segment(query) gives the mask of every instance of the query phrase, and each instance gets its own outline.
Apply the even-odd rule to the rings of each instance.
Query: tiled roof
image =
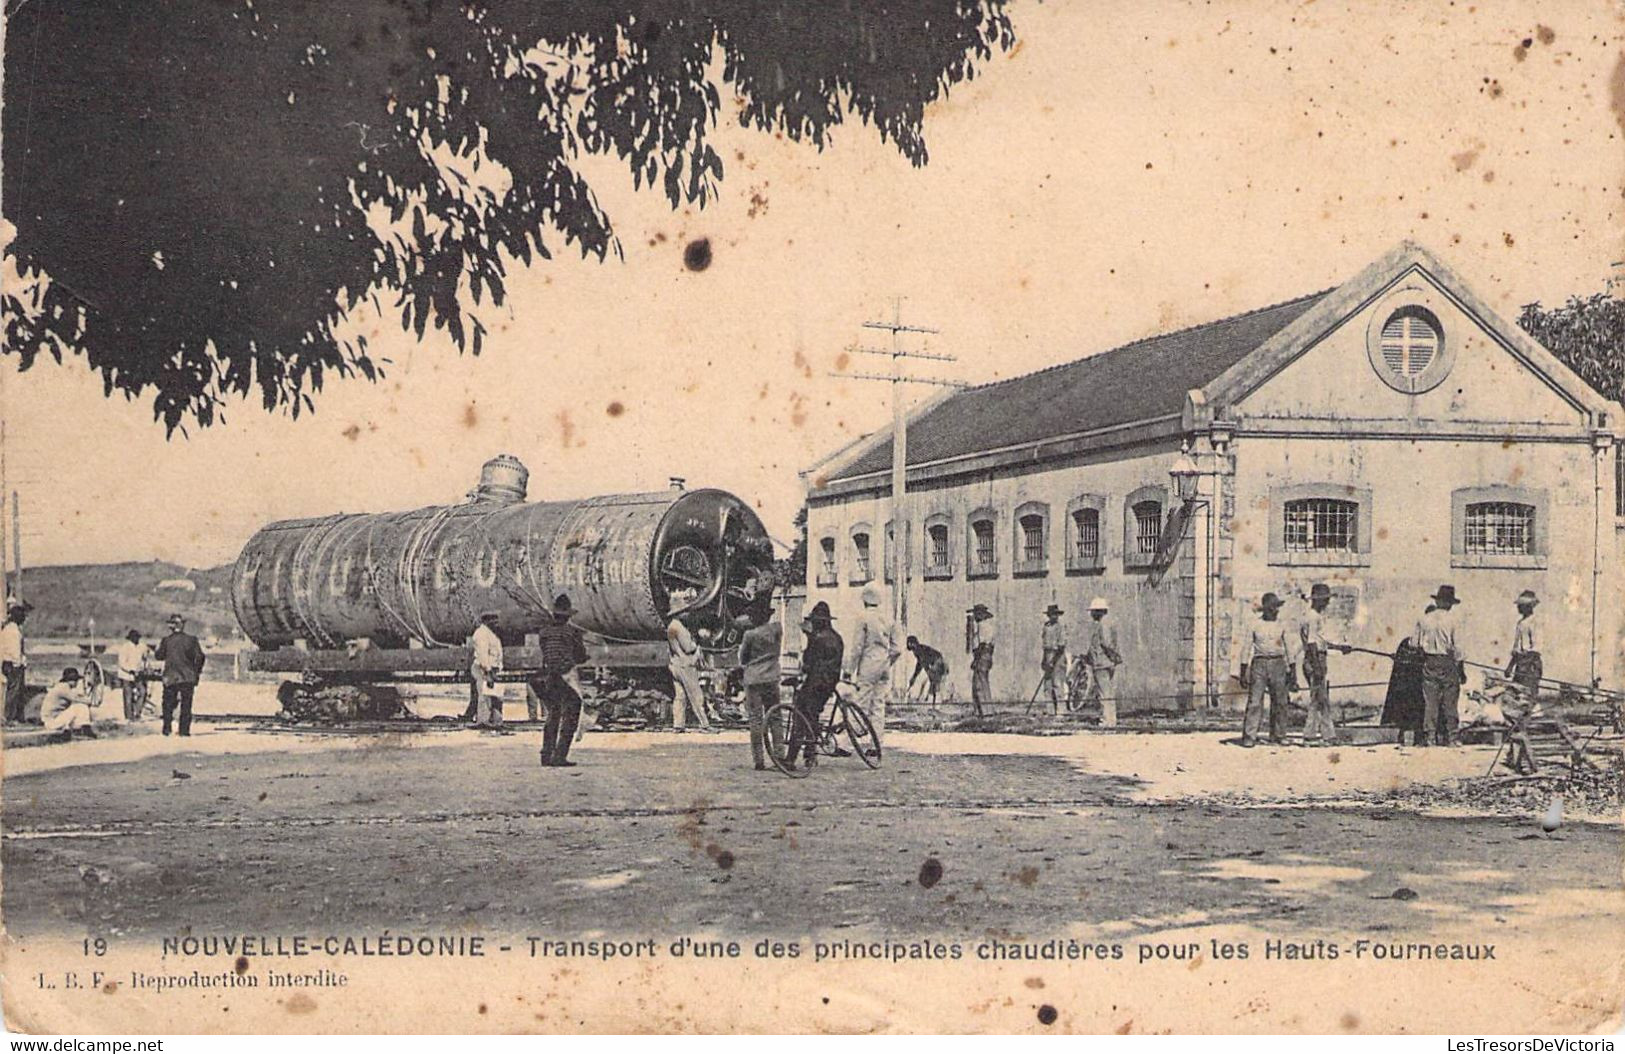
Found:
[[[1188,390],[1203,387],[1315,305],[1332,290],[1323,291],[1207,324],[1145,339],[1033,373],[957,392],[908,425],[908,464],[915,465],[1180,413]],[[890,443],[876,443],[864,454],[828,477],[832,481],[885,471],[890,467]]]

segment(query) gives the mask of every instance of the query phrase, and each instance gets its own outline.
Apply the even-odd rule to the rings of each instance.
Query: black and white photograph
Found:
[[[1608,1036],[1621,1029],[1625,998],[1625,58],[1616,2],[1318,0],[760,0],[4,0],[0,84],[0,674],[0,1007],[12,1035],[486,1034]]]

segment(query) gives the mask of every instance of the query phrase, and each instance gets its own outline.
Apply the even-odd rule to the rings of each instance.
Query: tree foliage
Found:
[[[854,114],[916,165],[925,163],[924,108],[1014,39],[1003,0],[848,0],[832,4],[780,0],[463,0],[173,0],[144,3],[34,1],[8,6],[3,199],[17,236],[7,255],[35,283],[12,283],[3,296],[5,348],[26,370],[42,355],[80,355],[102,375],[107,394],[153,395],[155,415],[170,428],[213,421],[226,397],[257,392],[265,408],[301,412],[330,375],[376,377],[383,364],[343,320],[366,300],[421,338],[431,325],[476,355],[483,339],[482,307],[503,302],[507,267],[570,250],[601,259],[619,252],[612,223],[578,166],[590,154],[614,157],[674,207],[710,201],[726,165],[709,138],[722,117],[819,147]]]
[[[1545,310],[1539,302],[1523,306],[1518,320],[1520,326],[1604,396],[1617,402],[1625,402],[1625,300],[1610,291],[1596,293],[1585,297],[1573,296],[1560,307]]]

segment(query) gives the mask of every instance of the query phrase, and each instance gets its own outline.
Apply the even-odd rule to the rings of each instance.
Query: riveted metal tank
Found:
[[[599,496],[576,501],[524,502],[528,474],[516,458],[492,458],[466,503],[391,513],[330,516],[270,523],[251,538],[235,563],[231,598],[243,632],[262,650],[303,642],[329,649],[363,638],[383,647],[462,645],[484,611],[496,611],[503,642],[515,645],[546,621],[556,594],[568,593],[578,613],[573,621],[583,629],[616,641],[662,640],[668,615],[681,612],[687,624],[720,640],[727,636],[733,614],[764,584],[772,565],[772,545],[760,520],[744,501],[722,490],[704,489]]]

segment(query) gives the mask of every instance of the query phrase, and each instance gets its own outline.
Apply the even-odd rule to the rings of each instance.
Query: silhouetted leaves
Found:
[[[675,0],[635,3],[408,0],[182,0],[160,3],[39,3],[17,6],[6,35],[4,206],[18,234],[9,251],[25,274],[43,273],[46,281],[7,288],[3,300],[6,350],[28,367],[41,355],[82,355],[103,376],[106,393],[154,394],[154,413],[170,428],[214,421],[226,396],[257,391],[266,409],[309,410],[326,376],[378,378],[384,366],[344,315],[365,300],[421,339],[432,324],[461,349],[478,353],[487,331],[473,312],[503,302],[508,264],[550,258],[563,246],[599,260],[619,250],[610,220],[576,166],[588,154],[612,155],[673,206],[707,203],[725,169],[708,136],[722,116],[821,147],[849,112],[919,165],[927,158],[921,127],[925,107],[1014,38],[1001,0],[813,3]],[[728,100],[709,76],[718,59]]]
[[[1523,307],[1518,319],[1520,326],[1607,398],[1625,402],[1625,300],[1610,292],[1599,292],[1586,297],[1572,296],[1563,306],[1547,310],[1537,302]]]

